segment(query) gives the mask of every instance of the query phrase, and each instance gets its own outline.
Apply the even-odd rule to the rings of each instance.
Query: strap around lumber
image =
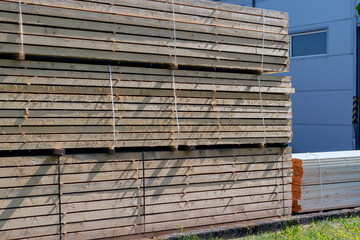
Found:
[[[261,73],[263,73],[264,61],[264,51],[265,35],[265,13],[263,9],[262,12],[262,21],[263,25],[262,34],[262,53],[261,68]]]
[[[21,0],[19,0],[19,17],[20,33],[21,47],[19,57],[21,60],[25,59],[24,46],[23,28],[22,9],[21,7],[22,5],[22,4]]]
[[[111,96],[112,106],[113,122],[113,144],[111,148],[113,150],[114,150],[116,146],[116,127],[115,116],[115,112],[114,99],[113,88],[112,75],[111,66],[109,65],[110,82],[111,90]]]
[[[260,101],[261,107],[262,121],[263,125],[264,139],[264,144],[266,144],[266,129],[264,115],[263,106],[262,95],[261,90],[260,75],[258,75],[258,81],[259,89]]]
[[[173,87],[174,103],[175,112],[177,124],[177,133],[178,131],[177,138],[176,149],[178,149],[180,136],[180,127],[178,115],[177,100],[176,89],[175,78],[175,74],[174,70],[177,69],[178,69],[177,59],[176,46],[176,28],[175,11],[174,0],[172,0],[172,4],[173,20],[173,26],[174,32],[173,30],[174,36],[173,34],[174,44],[174,63],[172,64],[170,64],[170,66],[172,70],[172,83]]]

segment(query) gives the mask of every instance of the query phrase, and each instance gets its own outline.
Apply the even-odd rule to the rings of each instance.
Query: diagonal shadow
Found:
[[[10,202],[8,205],[9,207],[4,210],[2,214],[0,214],[0,219],[4,220],[8,219],[12,219],[11,218],[18,208],[19,208],[26,198],[31,196],[30,194],[33,188],[29,186],[36,186],[40,183],[41,185],[41,177],[38,176],[50,176],[48,175],[44,175],[44,172],[48,172],[52,166],[53,166],[56,161],[57,157],[48,157],[48,158],[45,162],[45,164],[41,164],[38,169],[23,186],[19,186],[23,188],[25,188],[21,192],[21,196],[16,197],[12,200]],[[56,202],[51,201],[53,195],[51,195],[48,200],[49,204],[53,204],[55,209],[59,207],[55,206]],[[55,178],[54,179],[53,185],[57,185],[57,175],[51,175]],[[0,228],[1,230],[6,222],[7,221],[0,221]],[[46,164],[50,164],[48,165],[44,165]],[[25,187],[30,187],[28,188]]]

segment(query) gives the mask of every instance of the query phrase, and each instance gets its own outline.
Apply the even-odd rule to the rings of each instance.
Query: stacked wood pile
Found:
[[[174,9],[170,1],[127,0],[123,1],[71,0],[62,1],[50,0],[23,0],[22,11],[24,53],[28,55],[78,58],[104,60],[113,60],[125,62],[139,62],[168,64],[175,63],[175,57],[174,48],[176,35],[176,64],[183,66],[189,66],[279,72],[288,70],[288,55],[287,14],[279,12],[203,2],[183,0],[175,1]],[[18,53],[21,40],[19,36],[19,4],[17,0],[7,0],[0,3],[1,14],[0,53]],[[174,36],[174,19],[176,23],[176,33]]]
[[[0,146],[5,150],[28,149],[77,148],[104,148],[112,146],[114,137],[111,89],[109,78],[108,66],[97,66],[85,64],[55,63],[32,61],[0,60],[0,117]],[[263,143],[266,134],[266,143],[282,143],[290,141],[291,135],[291,103],[288,94],[293,91],[289,77],[270,76],[262,75],[262,102],[259,98],[259,91],[257,75],[251,74],[182,70],[175,70],[177,84],[177,105],[180,129],[179,145],[249,144],[256,143]],[[115,111],[116,147],[173,146],[177,144],[177,124],[174,108],[171,71],[166,69],[113,66],[112,70]],[[265,134],[261,110],[264,114]]]
[[[13,157],[0,157],[0,239],[59,239],[99,239],[119,237],[131,239],[146,235],[150,237],[166,232],[173,233],[181,228],[194,229],[212,225],[271,218],[291,214],[291,176],[292,172],[291,149],[285,147],[291,139],[291,103],[289,95],[294,92],[289,77],[263,74],[288,71],[289,38],[287,34],[287,13],[195,0],[103,0],[2,0],[0,5],[0,150]],[[79,155],[42,156],[50,150]],[[112,154],[90,154],[110,147]],[[42,150],[41,156],[26,156],[28,149],[33,155]],[[199,150],[181,151],[195,148]]]
[[[360,176],[359,172],[360,166],[360,153],[357,151],[345,151],[341,152],[327,152],[319,153],[297,154],[293,154],[293,166],[294,170],[293,183],[293,211],[298,213],[309,212],[356,207],[360,206],[359,198],[360,196]]]
[[[0,103],[1,129],[0,144],[4,150],[19,150],[65,148],[103,148],[196,145],[277,143],[288,143],[291,138],[290,118],[292,113],[289,96],[293,91],[289,78],[262,75],[258,81],[259,72],[280,72],[288,70],[288,42],[286,13],[213,3],[181,0],[172,5],[170,1],[84,1],[24,0],[20,6],[18,1],[1,1],[0,32],[0,54],[18,54],[29,59],[51,57],[53,62],[0,60]],[[88,64],[70,63],[82,60],[92,61]],[[169,65],[180,70],[172,71],[163,67]],[[21,12],[21,27],[19,30],[19,12]],[[100,64],[113,60],[110,66]],[[241,75],[230,71],[242,71]]]
[[[164,151],[116,153],[112,155],[106,154],[68,155],[59,157],[60,164],[58,169],[57,157],[47,156],[12,157],[0,158],[1,183],[0,196],[0,239],[59,239],[60,220],[63,239],[103,239],[109,237],[121,237],[133,239],[141,233],[146,233],[147,238],[167,231],[172,233],[182,228],[191,229],[217,224],[226,224],[249,220],[277,217],[291,212],[291,176],[292,170],[291,149],[269,148],[222,149],[168,152]]]

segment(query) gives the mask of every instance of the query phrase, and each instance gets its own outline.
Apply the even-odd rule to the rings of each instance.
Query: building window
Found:
[[[305,56],[318,55],[327,54],[327,33],[326,29],[321,31],[315,31],[303,33],[293,34],[291,36],[291,56],[294,57]]]

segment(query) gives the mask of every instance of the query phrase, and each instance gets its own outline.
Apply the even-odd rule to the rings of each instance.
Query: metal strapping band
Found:
[[[321,212],[323,211],[324,207],[324,202],[323,189],[322,172],[322,166],[320,157],[318,155],[311,153],[307,153],[311,155],[312,155],[318,160],[319,170],[319,174],[320,186],[321,202]]]
[[[266,129],[264,115],[263,106],[262,95],[261,88],[260,79],[260,75],[258,75],[259,92],[260,98],[261,108],[262,120],[263,124],[264,140],[264,144],[266,144]]]
[[[172,70],[172,82],[173,88],[174,102],[175,112],[177,124],[177,132],[178,132],[177,136],[177,140],[176,149],[178,149],[180,136],[180,127],[178,115],[177,100],[176,90],[175,77],[175,73],[173,68]],[[174,1],[172,0],[173,21],[173,25],[174,31],[173,30],[174,36],[174,62],[175,66],[177,65],[177,61],[176,44],[176,25],[175,14],[175,10]]]
[[[285,203],[285,188],[284,183],[285,185],[284,176],[284,149],[282,145],[281,149],[282,159],[282,184],[283,200],[283,216],[286,216]]]
[[[144,232],[144,236],[146,239],[146,234],[145,236],[146,230],[146,213],[145,208],[146,204],[145,199],[146,201],[146,193],[145,195],[146,191],[145,178],[145,161],[144,152],[142,152],[142,166],[143,164],[142,169],[143,167],[142,171],[143,175],[142,177],[143,193],[143,218]]]
[[[19,0],[19,18],[20,30],[20,34],[21,46],[20,59],[24,59],[25,57],[24,49],[24,45],[23,28],[23,23],[22,14],[22,10],[21,6],[22,6],[21,0]]]
[[[111,97],[112,105],[113,121],[113,145],[112,149],[115,149],[116,145],[116,129],[115,114],[114,97],[113,92],[113,88],[112,75],[111,66],[109,65],[110,82],[111,90]]]
[[[58,160],[58,198],[59,216],[59,239],[62,240],[62,217],[61,200],[61,182],[60,163],[60,156],[57,156]]]

